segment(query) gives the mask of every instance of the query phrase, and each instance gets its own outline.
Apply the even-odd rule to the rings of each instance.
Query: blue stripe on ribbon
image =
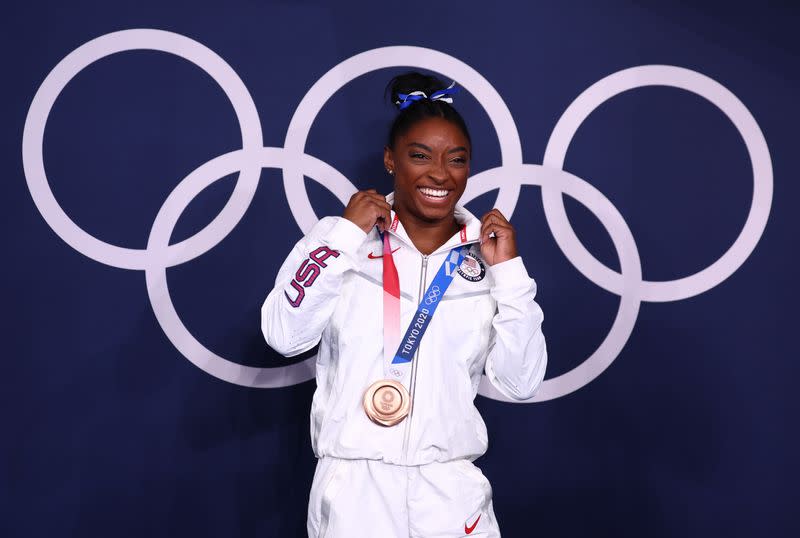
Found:
[[[430,98],[431,101],[436,100],[444,98],[444,97],[454,95],[460,91],[460,87],[449,87],[444,89],[443,89],[433,93]]]
[[[470,246],[465,245],[451,250],[442,264],[430,285],[427,289],[405,334],[392,361],[392,364],[401,364],[411,362],[428,327],[441,299],[451,283]]]
[[[398,98],[402,100],[399,106],[399,110],[403,110],[408,107],[415,102],[427,98],[423,95],[415,94],[406,94],[398,93]]]
[[[452,86],[435,92],[428,98],[423,91],[408,94],[398,93],[397,96],[400,101],[398,109],[403,110],[412,104],[423,99],[428,99],[431,101],[442,100],[449,103],[452,103],[452,96],[459,92],[461,88],[450,85]]]

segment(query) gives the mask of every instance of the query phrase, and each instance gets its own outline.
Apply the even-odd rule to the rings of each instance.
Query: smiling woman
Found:
[[[392,79],[388,88],[392,101],[401,109],[389,129],[389,137],[384,152],[384,164],[388,172],[395,176],[394,208],[417,248],[427,255],[459,229],[454,217],[455,204],[466,188],[471,152],[471,139],[464,120],[451,104],[455,87],[444,88],[437,78],[416,73],[410,73]]]
[[[536,287],[517,252],[514,228],[496,208],[479,219],[457,204],[467,185],[472,147],[465,121],[452,105],[453,85],[445,87],[437,78],[411,72],[390,81],[391,100],[399,108],[384,149],[384,166],[394,178],[394,193],[385,196],[371,189],[354,194],[341,217],[325,217],[297,244],[279,271],[274,288],[262,307],[262,330],[269,345],[286,356],[294,356],[319,344],[316,374],[317,386],[311,410],[311,442],[319,460],[310,495],[307,528],[310,537],[369,536],[410,537],[482,535],[499,536],[490,485],[473,461],[487,450],[486,427],[473,403],[482,373],[507,397],[519,400],[530,398],[543,380],[547,358],[540,308],[534,300]]]
[[[465,190],[469,169],[469,142],[462,130],[449,121],[438,117],[431,117],[419,121],[411,126],[408,131],[396,138],[393,145],[384,149],[384,165],[395,176],[394,209],[418,250],[425,254],[429,254],[460,229],[454,217],[455,204]]]

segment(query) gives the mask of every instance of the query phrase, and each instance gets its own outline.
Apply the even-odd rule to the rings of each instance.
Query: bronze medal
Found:
[[[366,390],[363,400],[363,406],[368,417],[377,424],[384,426],[393,426],[399,423],[409,414],[411,407],[411,397],[404,385],[397,380],[384,379],[374,383]]]

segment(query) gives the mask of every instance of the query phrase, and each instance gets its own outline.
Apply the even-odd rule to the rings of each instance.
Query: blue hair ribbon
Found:
[[[423,91],[413,91],[408,94],[398,93],[397,96],[399,100],[396,103],[401,111],[408,107],[415,102],[423,99],[427,99],[431,101],[435,101],[440,100],[449,103],[453,102],[452,96],[460,91],[460,88],[455,87],[455,81],[449,87],[435,92],[429,97]]]

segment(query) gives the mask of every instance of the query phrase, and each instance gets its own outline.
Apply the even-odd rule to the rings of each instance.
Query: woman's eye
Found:
[[[421,153],[413,153],[409,156],[414,159],[425,159],[426,157],[426,155]]]
[[[466,162],[466,158],[462,157],[458,157],[454,159],[451,161],[457,164],[465,164]]]

